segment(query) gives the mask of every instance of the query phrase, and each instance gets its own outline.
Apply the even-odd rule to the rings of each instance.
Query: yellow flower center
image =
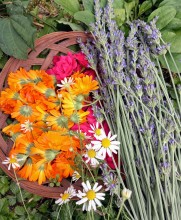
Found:
[[[86,197],[89,199],[87,200],[94,200],[96,198],[96,194],[94,190],[90,190],[86,193]]]
[[[77,173],[75,177],[77,179],[79,179],[81,177],[79,173]]]
[[[98,136],[102,135],[101,134],[101,129],[95,129],[95,134]]]
[[[70,194],[68,193],[64,193],[62,196],[62,200],[64,201],[68,199],[70,196]]]
[[[96,154],[95,150],[91,149],[90,150],[89,149],[87,153],[90,158],[95,158]]]
[[[108,138],[104,138],[102,141],[102,146],[105,148],[109,148],[111,144],[110,140]]]
[[[10,162],[10,164],[17,163],[17,162],[16,158],[10,158],[9,164]]]

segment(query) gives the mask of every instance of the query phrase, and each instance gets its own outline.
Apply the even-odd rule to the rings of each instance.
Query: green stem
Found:
[[[14,169],[13,169],[15,177],[17,183],[17,187],[18,186],[21,198],[24,208],[28,216],[28,219],[30,220],[29,212],[28,211],[24,202],[23,196],[22,193],[18,179],[16,173]]]

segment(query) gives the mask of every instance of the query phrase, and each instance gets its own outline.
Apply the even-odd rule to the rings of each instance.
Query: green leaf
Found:
[[[0,48],[0,60],[1,60],[3,56],[3,52]]]
[[[117,23],[117,24],[119,27],[124,23],[126,18],[126,14],[125,9],[114,9],[115,19]]]
[[[9,211],[8,205],[8,201],[7,198],[4,198],[0,199],[0,217],[2,213],[8,213]]]
[[[138,16],[140,16],[152,7],[152,3],[149,1],[144,1],[140,6],[138,14]]]
[[[94,12],[94,0],[82,0],[84,8],[84,9],[89,11]]]
[[[12,4],[8,4],[6,5],[7,11],[8,14],[11,15],[23,15],[24,13],[24,7],[23,9],[21,1],[18,1],[14,2]]]
[[[165,27],[165,29],[176,30],[180,29],[181,27],[181,19],[177,18],[173,18],[171,22]]]
[[[64,10],[65,10],[71,15],[73,15],[80,10],[80,5],[78,0],[55,0],[55,4],[56,2],[57,4],[62,6]]]
[[[166,29],[163,34],[163,37],[164,41],[171,43],[170,49],[172,53],[181,53],[181,30],[169,32],[167,33]]]
[[[166,0],[162,1],[159,5],[159,7],[165,6],[174,7],[175,7],[175,9],[179,12],[181,8],[181,1],[179,0]]]
[[[10,206],[14,206],[16,203],[16,197],[14,196],[9,195],[5,197],[9,200],[8,201]]]
[[[170,23],[173,18],[175,17],[176,13],[176,11],[174,7],[166,6],[162,6],[164,7],[161,7],[152,12],[148,18],[148,21],[150,21],[156,16],[158,16],[158,19],[156,24],[159,30],[163,29],[168,23]]]
[[[12,16],[11,17],[11,21],[12,25],[16,31],[26,43],[30,48],[33,48],[34,44],[34,35],[36,31],[36,30],[33,26],[32,28],[31,22],[28,18],[22,15],[14,15]]]
[[[17,215],[22,216],[25,214],[25,209],[21,206],[16,206],[14,210]]]
[[[84,23],[88,26],[92,23],[96,22],[95,21],[95,18],[93,14],[89,11],[85,11],[87,10],[83,11],[80,11],[74,14],[74,19],[78,20]]]
[[[165,29],[162,33],[162,37],[165,42],[170,43],[171,43],[176,34],[172,31],[166,30]]]
[[[10,185],[10,189],[13,194],[15,195],[19,193],[19,189],[16,183],[14,182],[13,181]]]
[[[124,0],[114,0],[113,3],[113,8],[118,9],[125,7],[124,6]]]
[[[181,30],[175,32],[176,34],[171,43],[171,45],[170,49],[172,53],[181,53]]]
[[[176,18],[181,19],[181,11],[177,13],[175,17]]]
[[[128,21],[130,16],[131,18],[131,12],[132,10],[135,6],[135,2],[134,1],[132,2],[128,2],[130,3],[125,2],[124,5],[126,11],[126,15]]]
[[[58,23],[70,26],[70,28],[74,31],[83,31],[84,30],[82,26],[75,23],[70,22],[62,20],[57,21]]]
[[[27,50],[29,47],[33,47],[34,34],[36,30],[32,27],[30,22],[29,22],[28,18],[23,15],[12,15],[10,18],[6,18],[0,19],[0,25],[1,29],[0,36],[0,47],[4,53],[5,53],[18,59],[26,59],[27,57]]]
[[[174,63],[171,58],[169,54],[167,52],[166,57],[167,61],[172,72],[177,73],[178,73],[178,72],[174,64]],[[181,54],[179,53],[180,54],[175,54],[173,53],[172,55],[177,66],[180,74],[181,71]],[[160,56],[159,59],[162,65],[162,67],[167,69],[168,68],[165,61],[163,56]]]

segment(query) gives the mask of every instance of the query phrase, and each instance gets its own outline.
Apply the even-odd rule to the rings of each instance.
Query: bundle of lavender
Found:
[[[139,20],[134,21],[129,24],[130,30],[127,36],[119,29],[114,20],[112,1],[108,0],[107,8],[101,9],[98,0],[95,0],[95,7],[96,21],[92,26],[92,33],[94,40],[84,45],[80,43],[82,50],[86,55],[91,66],[95,70],[100,86],[100,91],[101,101],[97,107],[98,116],[101,122],[103,115],[109,126],[112,133],[117,134],[120,142],[120,146],[117,165],[113,158],[119,180],[112,190],[112,196],[113,200],[119,207],[120,192],[122,188],[128,188],[133,191],[131,198],[124,204],[124,208],[129,215],[130,219],[139,220],[176,220],[181,218],[181,136],[180,138],[181,124],[180,120],[181,112],[181,103],[180,89],[175,87],[172,74],[168,67],[168,72],[176,99],[178,108],[175,108],[174,104],[168,92],[167,85],[165,81],[163,71],[158,61],[158,56],[163,55],[167,64],[167,61],[164,55],[169,47],[169,45],[162,43],[160,31],[156,28],[156,18],[148,24]],[[126,179],[122,178],[120,166],[122,160]],[[119,209],[121,213],[122,205]]]

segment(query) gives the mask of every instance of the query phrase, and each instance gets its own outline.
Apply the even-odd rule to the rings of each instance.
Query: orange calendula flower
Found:
[[[31,82],[31,81],[28,76],[27,73],[27,72],[24,68],[20,68],[20,70],[17,70],[15,73],[11,72],[8,77],[8,84],[12,90],[13,89],[19,91],[23,86],[24,85]]]
[[[74,111],[78,111],[78,110],[82,109],[83,106],[83,102],[80,102],[75,100],[76,96],[74,96],[69,93],[64,93],[64,96],[62,100],[62,104],[63,110],[62,110],[64,115],[68,116],[72,115]]]
[[[16,106],[17,102],[17,100],[20,100],[20,96],[18,92],[15,90],[11,90],[13,89],[6,88],[5,90],[1,92],[0,101],[0,109],[6,113],[7,114],[9,114],[13,111],[15,106]]]
[[[75,78],[75,83],[71,86],[70,91],[71,94],[76,95],[80,94],[87,95],[92,91],[97,90],[99,87],[98,82],[96,80],[92,80],[92,76],[85,75],[87,76],[80,78]]]
[[[23,123],[25,120],[29,120],[33,122],[37,119],[36,118],[41,114],[36,110],[36,106],[34,105],[30,105],[24,104],[20,101],[17,101],[17,103],[12,113],[11,112],[11,117],[14,118],[15,118],[19,121]]]
[[[51,115],[49,115],[46,119],[47,125],[52,127],[53,130],[60,129],[64,128],[65,130],[73,126],[74,123],[69,121],[67,117],[63,115],[58,111],[54,110],[50,111]]]
[[[23,166],[18,172],[19,176],[23,178],[27,179],[32,175],[32,171],[33,163],[32,159],[29,157],[26,162]]]

